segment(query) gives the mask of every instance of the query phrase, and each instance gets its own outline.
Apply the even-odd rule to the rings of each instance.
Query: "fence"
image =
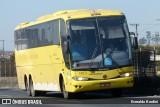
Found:
[[[136,50],[138,51],[134,51],[134,72],[135,76],[151,76],[156,75],[156,69],[155,54],[156,56],[155,50]],[[153,56],[152,60],[151,57],[151,56]]]
[[[16,70],[15,63],[13,62],[0,62],[0,77],[16,77],[17,75],[16,74]]]

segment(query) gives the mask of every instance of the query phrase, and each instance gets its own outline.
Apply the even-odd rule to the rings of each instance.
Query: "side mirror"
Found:
[[[129,32],[130,36],[133,35],[135,36],[135,33],[133,32]]]
[[[65,54],[68,54],[69,52],[69,44],[66,40],[65,42],[64,40],[63,47]]]
[[[134,37],[133,40],[133,45],[134,49],[138,49],[138,41],[137,37]]]
[[[132,44],[132,45],[134,49],[138,49],[138,39],[135,34],[134,32],[130,32],[130,37],[132,38]],[[134,36],[132,37],[131,36],[132,34]]]
[[[103,39],[104,39],[106,38],[102,35],[104,34],[100,34],[100,38]]]
[[[69,35],[68,34],[67,38],[68,43],[71,39]]]
[[[65,54],[68,54],[69,52],[69,47],[70,37],[68,36],[66,37],[64,37],[63,42],[63,47]]]

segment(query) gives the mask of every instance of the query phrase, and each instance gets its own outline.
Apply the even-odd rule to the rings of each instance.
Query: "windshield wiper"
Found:
[[[114,63],[116,63],[114,64],[115,66],[118,69],[120,68],[120,65],[113,58],[111,58]],[[116,65],[115,64],[116,64]]]

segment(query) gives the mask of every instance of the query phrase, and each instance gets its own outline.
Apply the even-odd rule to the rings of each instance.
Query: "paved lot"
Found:
[[[100,104],[131,104],[131,102],[135,103],[134,101],[147,100],[152,101],[158,101],[159,105],[160,103],[160,96],[158,95],[151,95],[147,96],[143,95],[134,95],[132,94],[128,95],[124,94],[122,97],[118,98],[113,98],[110,94],[100,93],[86,93],[80,98],[70,99],[68,100],[64,99],[62,94],[60,93],[48,93],[48,94],[44,96],[34,97],[36,98],[28,97],[26,92],[21,90],[17,88],[1,88],[0,91],[0,98],[14,99],[19,100],[17,99],[30,100],[42,100],[42,103],[45,104],[95,104],[93,105]],[[130,100],[134,100],[132,101]],[[143,105],[143,102],[142,103]]]

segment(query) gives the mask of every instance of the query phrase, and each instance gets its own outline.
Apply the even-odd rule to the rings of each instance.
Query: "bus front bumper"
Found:
[[[82,81],[77,81],[73,80],[71,85],[68,86],[67,89],[68,92],[78,92],[89,91],[100,90],[111,89],[118,88],[122,88],[133,87],[133,78],[132,76],[130,77],[118,78],[114,79],[102,80],[98,80]]]

